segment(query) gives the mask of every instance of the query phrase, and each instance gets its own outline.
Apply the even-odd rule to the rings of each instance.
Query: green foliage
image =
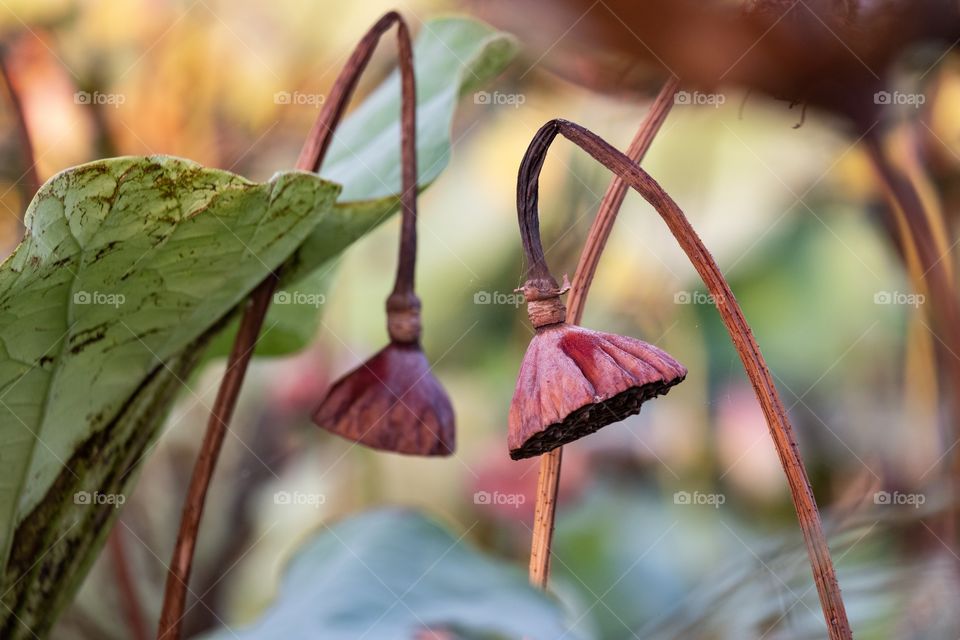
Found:
[[[400,206],[397,194],[401,191],[399,114],[400,108],[399,71],[395,71],[356,108],[338,129],[320,174],[345,186],[335,208],[310,235],[286,266],[284,273],[285,287],[277,294],[289,304],[272,306],[264,326],[273,328],[257,346],[257,355],[281,355],[302,349],[315,334],[322,305],[315,305],[318,279],[325,284],[334,267],[330,262],[349,244],[385,221]],[[448,163],[451,152],[450,130],[458,98],[500,73],[516,53],[516,42],[510,37],[476,21],[456,17],[426,21],[414,46],[417,86],[417,150],[419,185],[423,188],[435,180]],[[227,355],[235,326],[215,345],[210,355]],[[310,282],[301,280],[312,273]]]
[[[45,552],[62,534],[85,522],[95,529],[102,519],[88,515],[114,509],[113,505],[85,504],[73,494],[84,491],[95,503],[112,475],[125,476],[140,452],[112,449],[111,435],[125,430],[124,419],[141,423],[141,429],[152,427],[164,408],[156,404],[166,384],[157,380],[158,371],[192,355],[184,349],[217,324],[250,290],[293,251],[332,206],[340,187],[305,173],[283,173],[264,185],[173,157],[117,158],[83,165],[55,176],[38,193],[27,212],[28,235],[0,270],[0,446],[5,461],[0,471],[1,557],[7,559],[4,586],[27,583],[34,594],[44,591],[34,580],[50,585],[65,578],[56,571],[38,572],[30,564],[49,555],[68,563],[75,554],[68,545]],[[137,441],[141,451],[150,438]],[[24,570],[31,575],[18,584]]]
[[[322,637],[329,640],[354,640],[361,637],[382,638],[411,638],[422,628],[453,630],[457,637],[508,638],[538,640],[583,637],[568,632],[564,611],[556,600],[531,586],[521,570],[487,557],[472,549],[465,541],[417,513],[399,510],[383,510],[366,513],[327,528],[306,542],[290,562],[276,601],[258,622],[245,629],[221,630],[207,640],[254,640],[283,637],[291,640]]]
[[[395,211],[400,178],[395,178],[400,93],[389,78],[346,123],[322,172],[344,181],[343,192],[351,200],[334,203],[342,187],[304,172],[281,173],[263,185],[172,157],[119,158],[82,165],[53,177],[36,196],[28,211],[29,236],[0,267],[0,494],[0,558],[4,559],[0,638],[31,637],[48,629],[84,574],[153,440],[169,407],[212,339],[226,326],[239,304],[261,280],[281,265],[290,287],[278,293],[316,294],[329,269],[317,269]],[[473,21],[456,19],[426,23],[417,45],[421,183],[433,180],[449,158],[449,128],[458,95],[472,84],[489,78],[507,63],[515,48],[510,38]],[[319,306],[278,305],[265,324],[277,330],[265,343],[272,353],[288,352],[302,346],[315,330]]]

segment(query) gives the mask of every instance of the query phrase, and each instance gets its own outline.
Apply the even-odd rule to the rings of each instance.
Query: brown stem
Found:
[[[937,243],[932,221],[920,195],[912,181],[893,164],[876,133],[868,133],[864,139],[872,163],[884,187],[888,199],[906,225],[906,232],[902,241],[906,263],[911,248],[919,266],[919,281],[914,284],[926,292],[929,306],[925,304],[941,365],[946,368],[946,382],[941,385],[949,406],[948,440],[945,444],[946,451],[951,452],[944,476],[951,478],[953,495],[960,495],[960,447],[955,446],[960,434],[957,424],[960,419],[960,303],[952,285],[953,275],[950,269],[949,249]],[[957,513],[956,500],[952,500],[946,523],[951,539],[957,535]]]
[[[614,176],[605,193],[593,223],[578,264],[567,301],[567,322],[574,324],[580,323],[588,294],[602,253],[608,239],[629,186],[621,177]],[[639,165],[667,117],[674,103],[675,94],[679,85],[677,78],[673,77],[665,82],[627,151],[627,156]]]
[[[7,89],[9,101],[13,111],[18,135],[20,139],[20,146],[24,171],[19,183],[24,211],[40,187],[40,180],[36,165],[32,141],[23,104],[15,82],[11,75],[6,59],[6,52],[0,49],[0,74]],[[21,233],[25,229],[22,215],[18,220]]]
[[[403,33],[399,39],[398,54],[401,71],[401,147],[402,191],[401,196],[402,216],[398,265],[393,295],[413,295],[417,244],[416,228],[417,208],[417,186],[416,127],[416,88],[411,41],[405,24],[401,22],[398,28]]]
[[[261,282],[251,295],[240,323],[190,482],[182,513],[179,531],[166,582],[164,602],[158,629],[158,639],[180,640],[186,597],[198,532],[208,488],[245,375],[279,278],[281,268]],[[399,62],[402,78],[401,146],[404,165],[413,163],[415,158],[415,81],[410,33],[401,16],[395,12],[389,12],[379,19],[360,41],[341,71],[300,153],[296,166],[300,170],[314,172],[318,170],[328,150],[335,130],[381,36],[394,24],[398,25]],[[402,195],[404,226],[400,247],[415,245],[407,236],[415,223],[416,167],[411,170],[404,166]],[[408,277],[406,270],[398,271],[398,288],[409,287],[412,293],[412,265]]]
[[[537,207],[538,178],[548,146],[558,134],[562,134],[620,177],[647,200],[661,216],[709,290],[760,402],[776,449],[785,473],[811,564],[830,639],[836,640],[853,638],[851,632],[816,502],[799,451],[791,424],[753,334],[721,271],[679,207],[652,177],[629,158],[588,130],[565,120],[553,120],[544,125],[536,134],[521,164],[518,191],[522,236],[533,266],[541,271],[532,271],[533,277],[551,278],[544,259],[538,233],[532,233],[539,225]]]
[[[142,609],[134,578],[130,568],[122,524],[118,522],[114,527],[109,537],[108,542],[114,574],[128,631],[134,640],[145,640],[149,637],[147,624]]]
[[[603,197],[580,258],[567,301],[566,322],[573,324],[579,324],[591,284],[600,258],[629,186],[618,176],[613,177]],[[562,460],[562,446],[540,456],[540,464],[532,536],[529,572],[531,583],[545,590],[549,577],[551,549]],[[677,79],[673,77],[666,81],[652,105],[627,151],[627,155],[637,163],[641,162],[674,104],[674,96],[679,84]]]

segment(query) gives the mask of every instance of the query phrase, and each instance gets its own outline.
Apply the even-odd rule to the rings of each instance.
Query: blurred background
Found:
[[[316,339],[304,354],[254,363],[207,504],[194,579],[203,603],[188,614],[189,632],[253,620],[273,599],[286,556],[307,533],[346,514],[389,503],[421,508],[481,547],[526,567],[538,463],[509,461],[505,442],[507,413],[518,368],[531,332],[518,295],[523,269],[515,212],[516,168],[533,133],[550,117],[572,119],[625,149],[665,76],[634,71],[624,92],[615,80],[591,87],[569,71],[588,67],[591,51],[530,8],[435,1],[382,2],[5,0],[0,14],[5,64],[23,102],[40,180],[91,159],[126,154],[173,154],[260,180],[292,165],[319,105],[276,103],[276,92],[325,93],[358,36],[385,10],[398,8],[417,30],[424,19],[449,12],[470,13],[516,33],[524,47],[514,64],[482,94],[465,95],[455,121],[452,163],[420,199],[418,288],[423,301],[424,347],[456,407],[459,451],[449,459],[419,459],[372,452],[318,430],[308,418],[328,384],[386,344],[384,301],[392,285],[399,219],[393,219],[353,246],[339,261]],[[731,282],[758,339],[794,423],[831,538],[852,623],[860,638],[957,638],[956,557],[943,524],[945,456],[954,441],[943,433],[936,349],[925,297],[911,283],[880,186],[852,127],[832,110],[808,109],[733,85],[691,91],[674,107],[643,164],[683,208]],[[635,416],[566,448],[553,568],[555,589],[575,613],[577,628],[601,638],[748,637],[760,627],[768,638],[822,637],[822,619],[780,464],[755,397],[711,301],[660,218],[636,193],[628,196],[597,275],[583,325],[640,338],[669,351],[691,371],[685,382]],[[110,542],[54,638],[130,638],[117,627],[117,553],[125,557],[151,629],[157,616],[181,503],[223,363],[203,369],[175,409]],[[942,49],[890,74],[891,88],[923,96],[922,103],[894,105],[882,126],[886,141],[925,171],[925,185],[954,245],[960,166],[960,63]],[[572,145],[559,141],[546,163],[541,188],[543,235],[552,271],[571,275],[609,174]],[[20,235],[25,169],[13,110],[6,100],[0,109],[0,242],[8,253]],[[387,38],[361,84],[358,100],[393,69],[394,44]],[[278,490],[324,496],[311,504],[276,504]],[[84,101],[98,91],[113,101]]]

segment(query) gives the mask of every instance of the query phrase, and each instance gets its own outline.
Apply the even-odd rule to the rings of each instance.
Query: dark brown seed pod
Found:
[[[387,301],[388,332],[391,341],[388,346],[334,384],[312,418],[317,425],[333,433],[373,448],[406,454],[430,456],[449,456],[455,448],[455,430],[453,409],[449,398],[430,370],[430,365],[420,345],[421,327],[419,298],[415,294],[417,168],[416,163],[416,95],[411,43],[406,25],[397,17],[399,29],[399,55],[402,91],[401,142],[402,170],[402,213],[400,247],[395,286]]]
[[[687,370],[664,351],[637,339],[585,329],[565,322],[566,308],[559,297],[570,288],[566,278],[560,287],[547,268],[540,238],[536,179],[551,137],[539,136],[533,140],[521,166],[518,182],[518,213],[521,237],[528,265],[527,278],[523,288],[529,317],[536,331],[522,362],[509,415],[508,445],[511,458],[520,459],[543,454],[637,413],[645,401],[665,393],[685,378]]]

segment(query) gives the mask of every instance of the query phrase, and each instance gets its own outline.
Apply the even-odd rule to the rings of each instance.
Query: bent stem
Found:
[[[535,135],[521,164],[518,181],[518,206],[522,233],[526,234],[525,245],[531,245],[528,254],[534,258],[529,273],[548,272],[539,245],[537,203],[539,173],[551,143],[559,133],[575,143],[642,195],[658,212],[713,296],[723,322],[739,355],[762,408],[776,449],[785,473],[811,564],[815,582],[831,640],[848,640],[852,636],[818,509],[791,425],[770,373],[750,328],[731,290],[718,266],[679,207],[654,179],[629,158],[590,131],[566,120],[553,120],[544,125]]]
[[[566,321],[571,324],[580,324],[587,297],[600,258],[628,189],[627,183],[616,175],[609,184],[592,225],[578,264],[567,301]],[[562,446],[541,455],[532,534],[529,573],[531,583],[542,589],[546,588],[549,577],[551,549],[562,460]],[[674,97],[679,85],[678,78],[670,77],[660,90],[626,153],[634,162],[641,162],[674,104]]]
[[[157,639],[176,640],[181,639],[186,597],[200,522],[208,489],[251,357],[279,279],[281,267],[258,285],[248,300],[231,351],[190,482],[183,510],[177,539],[167,577],[163,607],[158,628]],[[366,67],[381,36],[396,23],[398,31],[398,58],[402,81],[401,145],[405,166],[415,159],[415,122],[416,102],[412,44],[408,27],[397,12],[389,12],[379,19],[360,41],[341,71],[300,153],[296,166],[299,170],[317,172],[332,141],[334,130],[340,121],[361,74]],[[415,215],[416,167],[412,164],[412,170],[404,167],[402,200],[404,215],[402,242],[410,242],[408,228],[413,224],[407,220]],[[407,282],[403,271],[398,274],[398,285]],[[412,289],[412,264],[408,283]]]

